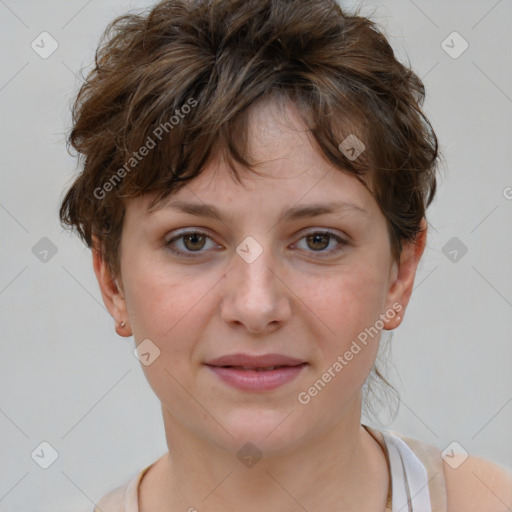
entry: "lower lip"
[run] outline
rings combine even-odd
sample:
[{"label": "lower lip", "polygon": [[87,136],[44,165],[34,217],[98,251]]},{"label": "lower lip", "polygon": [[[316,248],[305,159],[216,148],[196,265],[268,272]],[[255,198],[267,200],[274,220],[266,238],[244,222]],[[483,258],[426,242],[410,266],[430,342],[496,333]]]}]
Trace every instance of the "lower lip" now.
[{"label": "lower lip", "polygon": [[225,382],[235,388],[246,391],[263,391],[275,389],[295,379],[304,368],[306,363],[300,365],[291,367],[283,367],[265,371],[248,370],[244,370],[226,367],[207,366]]}]

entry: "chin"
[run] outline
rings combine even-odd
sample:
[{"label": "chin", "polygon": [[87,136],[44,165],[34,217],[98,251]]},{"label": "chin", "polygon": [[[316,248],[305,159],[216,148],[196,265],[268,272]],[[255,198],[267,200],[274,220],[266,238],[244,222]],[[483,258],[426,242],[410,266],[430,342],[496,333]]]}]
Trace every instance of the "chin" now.
[{"label": "chin", "polygon": [[266,456],[283,454],[302,441],[307,435],[307,426],[304,421],[297,422],[299,418],[291,411],[272,410],[264,412],[259,411],[246,411],[240,412],[229,419],[224,415],[224,426],[231,436],[224,436],[220,443],[223,447],[236,454],[249,443],[254,446]]}]

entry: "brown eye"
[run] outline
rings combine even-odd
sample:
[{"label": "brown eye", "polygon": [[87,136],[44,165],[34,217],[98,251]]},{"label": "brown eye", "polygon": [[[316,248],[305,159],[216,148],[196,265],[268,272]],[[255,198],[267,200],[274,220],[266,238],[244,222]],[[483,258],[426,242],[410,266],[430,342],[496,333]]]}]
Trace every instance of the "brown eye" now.
[{"label": "brown eye", "polygon": [[206,252],[205,248],[207,240],[211,240],[211,238],[208,234],[198,231],[191,231],[187,232],[183,232],[172,238],[168,241],[165,244],[168,249],[175,254],[186,257],[194,257],[194,253],[200,254]]},{"label": "brown eye", "polygon": [[[211,237],[206,233],[198,231],[190,231],[179,234],[167,241],[165,245],[172,253],[186,257],[192,257],[207,252],[207,248],[205,249],[208,240],[212,241]],[[304,236],[300,240],[306,240],[306,248],[301,248],[307,252],[312,252],[319,253],[320,256],[327,256],[336,254],[342,250],[348,243],[334,233],[327,231],[317,231]],[[327,249],[335,241],[336,245],[329,250]]]},{"label": "brown eye", "polygon": [[[328,231],[316,231],[305,236],[300,240],[306,240],[306,251],[320,253],[321,256],[325,255],[327,256],[335,254],[342,250],[348,243],[336,234]],[[337,243],[331,250],[327,249],[331,244],[333,240]]]},{"label": "brown eye", "polygon": [[316,233],[307,236],[306,238],[308,243],[310,247],[316,250],[322,250],[326,248],[329,244],[330,238],[330,234],[324,233]]},{"label": "brown eye", "polygon": [[194,251],[200,250],[204,247],[205,243],[205,236],[201,234],[197,233],[187,234],[182,237],[184,242],[185,247],[189,250]]}]

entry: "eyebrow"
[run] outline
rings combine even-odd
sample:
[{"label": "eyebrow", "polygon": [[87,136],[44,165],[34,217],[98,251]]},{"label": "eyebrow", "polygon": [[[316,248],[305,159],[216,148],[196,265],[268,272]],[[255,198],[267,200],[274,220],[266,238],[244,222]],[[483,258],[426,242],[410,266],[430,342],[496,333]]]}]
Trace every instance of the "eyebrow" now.
[{"label": "eyebrow", "polygon": [[[344,201],[340,202],[314,203],[306,205],[292,207],[282,211],[278,221],[289,220],[298,220],[306,218],[310,218],[326,214],[337,213],[341,213],[345,211],[353,211],[364,215],[370,217],[369,212],[360,206],[351,202]],[[185,213],[197,216],[217,219],[223,222],[223,215],[215,206],[204,203],[201,204],[182,201],[170,201],[164,206],[167,208],[177,209]]]}]

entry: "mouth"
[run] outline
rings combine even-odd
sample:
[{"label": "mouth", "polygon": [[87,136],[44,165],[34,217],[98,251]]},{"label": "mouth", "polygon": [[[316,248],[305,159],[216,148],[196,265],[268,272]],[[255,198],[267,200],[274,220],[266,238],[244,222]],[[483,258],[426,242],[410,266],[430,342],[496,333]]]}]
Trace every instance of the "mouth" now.
[{"label": "mouth", "polygon": [[272,390],[285,385],[296,378],[309,363],[278,354],[269,354],[261,356],[252,356],[244,354],[235,354],[215,359],[204,364],[224,383],[239,390],[255,392]]},{"label": "mouth", "polygon": [[229,368],[237,370],[250,371],[262,372],[267,371],[271,371],[276,369],[287,368],[294,368],[297,366],[305,365],[307,363],[303,363],[301,364],[292,366],[284,365],[277,366],[261,367],[248,367],[228,365],[224,366],[215,366],[218,368]]},{"label": "mouth", "polygon": [[242,369],[273,369],[277,367],[293,367],[301,364],[305,364],[305,361],[281,354],[272,354],[254,355],[239,353],[222,356],[206,362],[207,366],[224,367],[232,367]]}]

